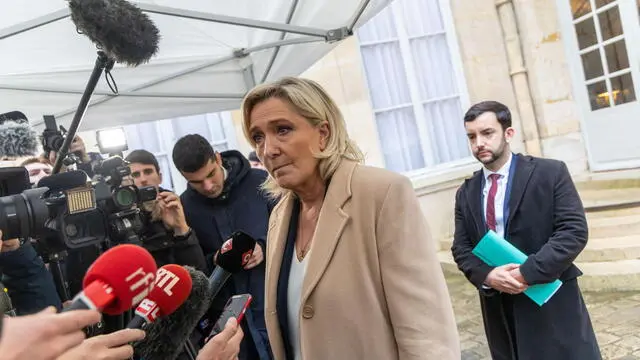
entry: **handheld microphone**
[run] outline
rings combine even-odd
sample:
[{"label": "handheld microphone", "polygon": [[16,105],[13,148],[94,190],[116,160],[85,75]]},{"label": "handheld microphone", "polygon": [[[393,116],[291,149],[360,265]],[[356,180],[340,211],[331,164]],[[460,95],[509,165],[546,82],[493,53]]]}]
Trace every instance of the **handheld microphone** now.
[{"label": "handheld microphone", "polygon": [[135,315],[126,327],[129,328],[142,328],[148,324],[156,321],[158,317],[164,317],[174,312],[185,302],[191,291],[192,287],[192,280],[188,271],[181,266],[173,264],[169,264],[159,268],[156,274],[155,286],[147,297],[138,306],[135,311]]},{"label": "handheld microphone", "polygon": [[153,289],[157,268],[155,261],[148,251],[138,245],[124,244],[113,247],[101,255],[89,268],[83,280],[83,289],[73,300],[72,304],[62,312],[82,309],[93,309],[111,315],[119,315],[141,302],[149,293]]},{"label": "handheld microphone", "polygon": [[17,158],[29,156],[35,156],[38,150],[38,138],[34,129],[30,126],[26,117],[22,112],[15,111],[0,114],[0,158]]},{"label": "handheld microphone", "polygon": [[237,231],[222,245],[216,258],[216,267],[209,278],[209,283],[212,293],[212,297],[215,297],[232,274],[243,270],[244,266],[248,263],[255,247],[256,241],[249,235],[241,231]]},{"label": "handheld microphone", "polygon": [[80,33],[84,34],[106,54],[112,60],[132,66],[136,66],[148,62],[151,57],[157,53],[159,40],[159,31],[150,18],[137,7],[126,0],[69,0],[69,6],[72,20]]},{"label": "handheld microphone", "polygon": [[185,344],[201,319],[206,313],[210,305],[212,298],[207,276],[203,273],[191,267],[185,266],[192,279],[192,288],[188,298],[174,313],[165,317],[161,317],[156,321],[147,325],[145,331],[147,336],[143,340],[133,345],[137,354],[142,358],[146,360],[172,360],[177,358],[182,351]]}]

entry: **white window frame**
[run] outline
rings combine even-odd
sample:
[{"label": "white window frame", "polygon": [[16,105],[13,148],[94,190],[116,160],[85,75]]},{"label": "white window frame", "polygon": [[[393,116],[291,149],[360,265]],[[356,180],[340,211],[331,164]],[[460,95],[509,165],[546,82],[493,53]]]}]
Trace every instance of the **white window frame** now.
[{"label": "white window frame", "polygon": [[[166,119],[153,122],[155,126],[155,134],[161,149],[157,152],[152,152],[156,158],[167,157],[170,169],[170,174],[163,174],[163,176],[170,176],[173,186],[173,191],[180,195],[187,187],[187,182],[179,171],[175,166],[172,159],[173,146],[178,141],[178,136],[175,132],[173,125],[173,121],[180,121],[176,119]],[[203,114],[203,120],[210,124],[213,116],[220,116],[222,120],[222,126],[224,134],[224,140],[216,141],[211,142],[212,146],[222,145],[226,144],[228,149],[237,149],[237,140],[231,113],[227,111],[216,114]],[[215,139],[213,127],[208,126],[210,134],[209,138]],[[128,151],[137,150],[130,147]]]},{"label": "white window frame", "polygon": [[[394,20],[397,37],[392,39],[377,41],[360,42],[360,47],[398,41],[409,89],[411,103],[397,105],[389,108],[373,109],[374,116],[383,112],[411,106],[413,109],[424,159],[425,163],[434,163],[434,156],[431,146],[432,142],[428,123],[420,120],[425,118],[423,107],[426,103],[458,97],[463,114],[470,105],[469,95],[457,38],[450,0],[438,0],[444,31],[416,36],[409,36],[403,24],[404,20],[401,6],[397,1],[389,5]],[[449,96],[425,101],[421,99],[420,90],[417,81],[417,71],[414,66],[410,43],[411,39],[419,37],[427,37],[445,34],[458,92],[457,96]],[[444,172],[470,168],[477,163],[474,157],[470,156],[454,161],[405,172],[404,175],[410,177],[416,186],[425,182],[430,182],[430,177],[439,176]],[[381,141],[378,136],[378,145],[382,146]],[[377,133],[377,125],[374,118],[374,124]],[[365,80],[367,76],[366,71],[363,71]],[[459,121],[463,121],[462,117]]]}]

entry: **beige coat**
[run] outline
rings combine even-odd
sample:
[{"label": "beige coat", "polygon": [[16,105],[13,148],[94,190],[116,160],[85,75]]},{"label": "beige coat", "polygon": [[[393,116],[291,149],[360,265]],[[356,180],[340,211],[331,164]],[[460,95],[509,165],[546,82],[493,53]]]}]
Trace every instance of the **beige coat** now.
[{"label": "beige coat", "polygon": [[[332,178],[319,218],[316,232],[309,255],[307,272],[303,282],[301,305],[299,315],[303,360],[409,360],[420,359],[447,360],[460,359],[459,340],[448,291],[436,253],[436,246],[429,234],[428,228],[411,183],[407,178],[387,170],[359,165],[351,161],[344,160]],[[270,342],[276,360],[285,360],[285,352],[276,310],[277,284],[285,247],[293,201],[292,197],[285,197],[273,210],[270,220],[267,244],[265,317]]]}]

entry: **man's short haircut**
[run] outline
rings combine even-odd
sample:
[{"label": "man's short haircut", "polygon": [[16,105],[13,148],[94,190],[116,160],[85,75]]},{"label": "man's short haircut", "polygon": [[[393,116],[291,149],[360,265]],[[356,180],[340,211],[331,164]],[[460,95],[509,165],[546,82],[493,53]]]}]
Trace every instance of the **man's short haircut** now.
[{"label": "man's short haircut", "polygon": [[504,130],[512,126],[512,120],[510,111],[507,106],[499,102],[495,101],[484,101],[479,103],[478,103],[471,106],[464,116],[464,122],[471,122],[484,113],[489,112],[493,112],[496,116],[496,117],[502,128]]},{"label": "man's short haircut", "polygon": [[138,163],[148,165],[153,165],[155,168],[157,173],[160,174],[160,169],[159,164],[156,157],[150,152],[142,149],[138,149],[133,151],[126,156],[125,160],[131,163]]},{"label": "man's short haircut", "polygon": [[196,134],[189,134],[179,139],[173,149],[173,158],[174,164],[179,171],[183,172],[192,173],[197,171],[203,167],[211,160],[215,160],[215,155],[216,153],[207,139],[200,135]]}]

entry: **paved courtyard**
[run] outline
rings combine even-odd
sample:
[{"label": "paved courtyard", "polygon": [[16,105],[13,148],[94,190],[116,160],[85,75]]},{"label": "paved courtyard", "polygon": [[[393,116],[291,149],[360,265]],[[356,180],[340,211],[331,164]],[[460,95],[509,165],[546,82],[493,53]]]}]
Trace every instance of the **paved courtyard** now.
[{"label": "paved courtyard", "polygon": [[[584,293],[604,360],[640,360],[640,292],[617,292],[615,293]],[[479,306],[477,292],[466,280],[462,275],[455,275],[447,274],[447,282],[453,299],[453,305],[460,334],[462,351],[462,360],[491,360],[485,338]]]}]

